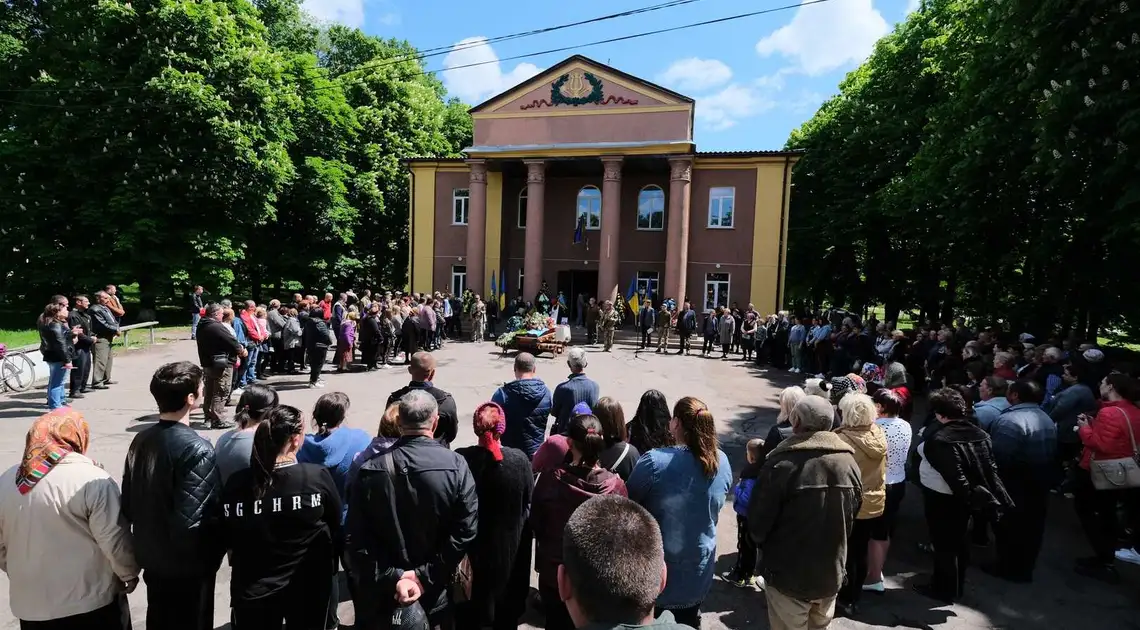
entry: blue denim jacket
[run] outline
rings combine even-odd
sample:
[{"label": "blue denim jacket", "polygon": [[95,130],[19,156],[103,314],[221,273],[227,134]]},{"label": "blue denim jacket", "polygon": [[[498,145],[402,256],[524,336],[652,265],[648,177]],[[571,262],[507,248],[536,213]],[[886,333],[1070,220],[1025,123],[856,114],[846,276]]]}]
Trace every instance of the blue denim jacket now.
[{"label": "blue denim jacket", "polygon": [[626,484],[630,498],[644,506],[658,521],[662,534],[668,579],[665,588],[656,600],[658,608],[687,608],[701,603],[706,597],[713,581],[716,558],[716,530],[718,519],[732,481],[732,472],[726,455],[718,449],[718,469],[712,478],[706,477],[696,457],[686,447],[668,447],[651,450],[640,457]]}]

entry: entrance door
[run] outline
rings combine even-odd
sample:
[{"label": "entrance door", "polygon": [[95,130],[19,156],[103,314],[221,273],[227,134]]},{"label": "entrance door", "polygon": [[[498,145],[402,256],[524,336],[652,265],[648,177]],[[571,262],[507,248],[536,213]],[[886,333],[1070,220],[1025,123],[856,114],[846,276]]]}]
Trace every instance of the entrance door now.
[{"label": "entrance door", "polygon": [[576,314],[576,298],[579,293],[585,293],[587,301],[590,297],[596,297],[598,282],[598,272],[591,270],[567,270],[558,272],[556,290],[563,292],[568,303],[568,312],[566,316],[573,324]]},{"label": "entrance door", "polygon": [[712,310],[719,306],[726,307],[729,303],[730,274],[726,273],[710,273],[706,275],[705,288],[705,299],[704,310]]}]

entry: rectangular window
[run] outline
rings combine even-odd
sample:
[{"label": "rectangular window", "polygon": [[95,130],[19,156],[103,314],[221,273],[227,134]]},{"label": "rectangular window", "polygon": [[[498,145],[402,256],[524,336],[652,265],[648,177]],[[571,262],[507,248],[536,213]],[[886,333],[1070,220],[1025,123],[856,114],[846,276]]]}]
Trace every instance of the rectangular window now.
[{"label": "rectangular window", "polygon": [[655,300],[658,299],[658,295],[659,274],[655,271],[638,271],[636,280],[639,299],[643,301],[647,297]]},{"label": "rectangular window", "polygon": [[734,187],[715,187],[710,189],[708,228],[732,228],[734,224],[734,201],[735,191]]},{"label": "rectangular window", "polygon": [[575,229],[585,216],[585,228],[588,230],[601,230],[601,225],[600,221],[601,213],[602,199],[600,191],[596,187],[588,186],[580,190],[577,199],[577,209],[575,221]]},{"label": "rectangular window", "polygon": [[524,278],[524,272],[521,267],[518,272],[517,285],[517,291],[518,291],[517,295],[521,295],[522,293]]},{"label": "rectangular window", "polygon": [[525,229],[527,224],[527,205],[528,193],[527,188],[523,188],[519,196],[518,206],[517,225],[518,228]]},{"label": "rectangular window", "polygon": [[707,273],[705,281],[705,298],[704,311],[713,310],[717,307],[726,307],[729,303],[730,277],[730,273]]},{"label": "rectangular window", "polygon": [[665,199],[663,191],[657,186],[648,186],[638,194],[638,207],[637,230],[659,231],[663,229],[665,210]]},{"label": "rectangular window", "polygon": [[453,225],[468,225],[469,189],[453,189]]},{"label": "rectangular window", "polygon": [[466,266],[460,265],[453,265],[451,269],[451,289],[452,295],[461,296],[466,289],[467,285],[467,279]]}]

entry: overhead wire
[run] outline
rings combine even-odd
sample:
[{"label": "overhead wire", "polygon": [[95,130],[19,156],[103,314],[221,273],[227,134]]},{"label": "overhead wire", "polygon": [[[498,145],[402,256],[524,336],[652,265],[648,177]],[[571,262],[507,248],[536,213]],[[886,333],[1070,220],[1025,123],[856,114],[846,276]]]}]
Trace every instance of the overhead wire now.
[{"label": "overhead wire", "polygon": [[[676,26],[650,30],[614,37],[504,57],[429,70],[425,69],[401,75],[396,78],[402,80],[503,62],[531,58],[556,53],[642,38],[744,19],[814,5],[824,4],[833,0],[808,0],[799,2]],[[413,60],[409,57],[396,60],[391,59],[385,60],[383,65],[364,65],[331,75],[329,79],[338,79],[348,74]],[[66,109],[70,107],[90,108],[105,107],[106,103],[90,105],[45,104],[41,105]],[[312,88],[304,93],[310,93],[333,89],[343,89],[346,84],[337,82],[323,87]],[[33,106],[40,106],[41,104],[13,101],[0,101]]]}]

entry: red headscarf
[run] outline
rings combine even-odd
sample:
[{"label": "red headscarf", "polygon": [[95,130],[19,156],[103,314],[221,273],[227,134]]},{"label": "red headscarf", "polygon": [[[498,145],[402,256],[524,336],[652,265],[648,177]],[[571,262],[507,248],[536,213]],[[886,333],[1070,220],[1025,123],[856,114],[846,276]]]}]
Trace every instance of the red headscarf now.
[{"label": "red headscarf", "polygon": [[479,446],[488,450],[496,461],[502,461],[503,457],[501,452],[500,437],[505,431],[505,413],[501,406],[494,402],[487,402],[478,406],[473,415],[473,424],[474,430],[479,440]]}]

